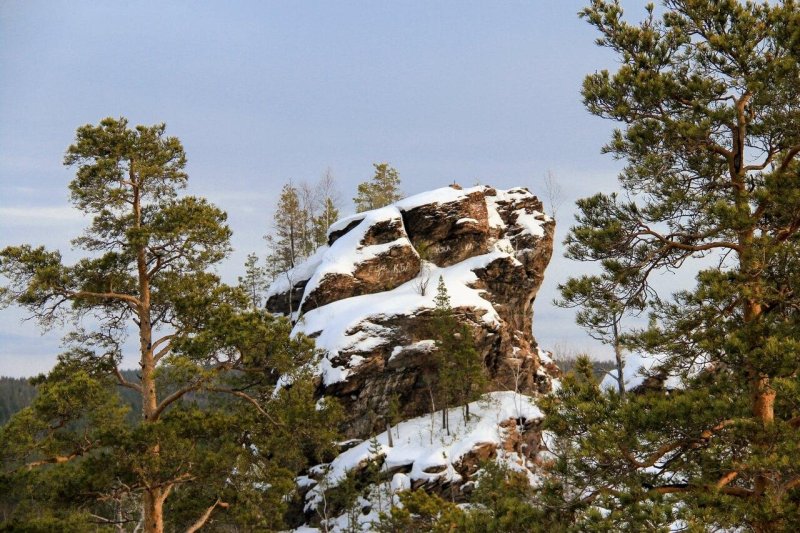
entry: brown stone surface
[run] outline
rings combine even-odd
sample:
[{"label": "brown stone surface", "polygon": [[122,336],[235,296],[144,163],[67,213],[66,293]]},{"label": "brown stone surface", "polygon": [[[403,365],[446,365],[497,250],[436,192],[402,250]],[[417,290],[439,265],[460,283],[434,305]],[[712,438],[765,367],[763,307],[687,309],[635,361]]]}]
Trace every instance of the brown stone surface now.
[{"label": "brown stone surface", "polygon": [[[494,324],[483,320],[484,309],[458,307],[454,310],[460,321],[469,325],[489,378],[490,390],[518,390],[529,393],[547,392],[558,370],[552,365],[543,367],[532,332],[533,304],[552,253],[554,222],[544,217],[541,202],[525,190],[499,191],[487,187],[467,192],[455,201],[432,202],[402,210],[397,217],[375,223],[365,231],[359,219],[330,234],[328,242],[341,244],[338,240],[351,231],[364,231],[358,247],[382,246],[395,241],[404,242],[355,265],[351,274],[327,273],[305,297],[302,309],[304,313],[339,300],[359,295],[389,291],[417,277],[421,266],[420,255],[440,267],[446,267],[477,256],[494,253],[496,258],[473,270],[477,279],[470,287],[482,291],[481,296],[491,304],[501,320]],[[398,315],[376,314],[346,333],[380,331],[380,341],[365,351],[343,351],[330,356],[332,366],[353,368],[346,380],[323,386],[321,379],[318,393],[338,397],[348,417],[344,428],[348,437],[365,438],[383,429],[390,399],[396,396],[400,401],[403,419],[428,412],[430,405],[429,388],[436,373],[430,350],[416,344],[429,339],[429,308]],[[516,223],[521,215],[540,217],[543,236],[531,235],[524,225]],[[288,294],[273,296],[269,309],[287,308]],[[292,294],[293,310],[298,303],[297,290],[308,290],[301,279]],[[436,292],[436,280],[432,280],[427,290]],[[497,209],[497,215],[489,215],[492,208]]]},{"label": "brown stone surface", "polygon": [[475,192],[456,202],[427,204],[403,212],[403,221],[409,237],[416,248],[423,251],[425,258],[441,267],[452,265],[470,257],[484,253],[487,248],[489,237],[489,229],[487,208],[484,192]]}]

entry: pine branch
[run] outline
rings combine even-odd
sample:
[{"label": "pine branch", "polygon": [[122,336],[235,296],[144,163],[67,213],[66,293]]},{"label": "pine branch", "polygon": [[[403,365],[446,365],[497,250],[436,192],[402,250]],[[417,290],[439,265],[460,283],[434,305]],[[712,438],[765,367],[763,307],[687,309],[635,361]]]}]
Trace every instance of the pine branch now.
[{"label": "pine branch", "polygon": [[229,508],[230,504],[225,502],[218,498],[211,506],[206,509],[203,513],[186,531],[186,533],[194,533],[200,529],[206,524],[214,510],[218,507],[224,509]]},{"label": "pine branch", "polygon": [[141,393],[142,392],[142,388],[140,384],[133,383],[126,380],[117,366],[114,366],[114,373],[117,379],[120,386],[134,390]]}]

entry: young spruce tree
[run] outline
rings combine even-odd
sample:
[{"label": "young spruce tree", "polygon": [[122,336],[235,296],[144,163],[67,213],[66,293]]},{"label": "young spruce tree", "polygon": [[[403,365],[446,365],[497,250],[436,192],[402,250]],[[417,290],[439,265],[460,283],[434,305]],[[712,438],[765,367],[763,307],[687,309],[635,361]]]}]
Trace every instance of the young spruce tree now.
[{"label": "young spruce tree", "polygon": [[465,420],[470,421],[469,402],[474,400],[483,392],[486,382],[485,370],[475,345],[472,331],[468,325],[460,323],[454,314],[444,280],[440,276],[437,288],[437,293],[434,299],[435,305],[432,321],[432,333],[436,341],[437,388],[439,400],[442,410],[442,427],[449,433],[450,426],[448,407],[455,405],[463,405]]}]

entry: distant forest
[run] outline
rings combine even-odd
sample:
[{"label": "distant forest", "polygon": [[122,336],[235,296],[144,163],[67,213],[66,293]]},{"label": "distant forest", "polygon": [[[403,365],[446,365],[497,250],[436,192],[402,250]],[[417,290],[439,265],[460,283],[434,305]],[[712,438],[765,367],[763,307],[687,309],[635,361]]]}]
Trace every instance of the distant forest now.
[{"label": "distant forest", "polygon": [[0,425],[5,424],[11,416],[29,404],[35,396],[36,390],[29,382],[27,378],[0,377]]},{"label": "distant forest", "polygon": [[[36,388],[30,383],[29,378],[16,378],[1,376],[0,381],[0,425],[4,425],[12,415],[29,405],[35,396]],[[123,401],[131,407],[128,417],[133,421],[138,420],[141,409],[141,398],[137,392],[130,389],[120,388],[120,395]],[[125,370],[121,372],[127,381],[138,382],[139,378],[135,370]]]}]

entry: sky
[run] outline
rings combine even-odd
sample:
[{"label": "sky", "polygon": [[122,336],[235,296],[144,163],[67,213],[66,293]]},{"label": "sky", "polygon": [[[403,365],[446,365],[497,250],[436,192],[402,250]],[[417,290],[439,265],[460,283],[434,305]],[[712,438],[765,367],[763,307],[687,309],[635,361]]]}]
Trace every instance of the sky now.
[{"label": "sky", "polygon": [[[80,256],[69,244],[88,222],[69,205],[67,186],[74,173],[61,162],[78,126],[125,115],[132,124],[167,123],[167,132],[180,138],[188,154],[189,193],[204,196],[228,212],[235,252],[219,269],[226,281],[236,281],[248,252],[262,253],[279,188],[289,180],[314,182],[329,167],[337,180],[347,214],[357,184],[372,177],[372,163],[386,161],[399,170],[404,194],[411,194],[457,182],[467,186],[478,182],[501,188],[524,186],[546,199],[545,176],[550,171],[562,189],[554,256],[535,304],[534,333],[542,347],[570,353],[586,351],[600,359],[609,353],[573,324],[573,312],[553,306],[557,284],[588,267],[564,259],[561,243],[573,219],[575,199],[614,189],[622,163],[600,152],[615,124],[590,115],[581,102],[580,89],[584,75],[616,65],[612,53],[595,45],[596,31],[576,15],[586,1],[558,0],[498,1],[214,1],[64,1],[4,0],[0,5],[0,246],[28,243],[60,249],[68,261]],[[61,329],[43,332],[18,308],[0,309],[0,375],[26,376],[49,370],[60,350]],[[633,18],[641,18],[645,1],[623,0],[622,4]]]}]

